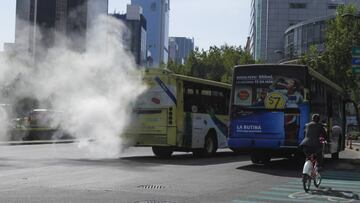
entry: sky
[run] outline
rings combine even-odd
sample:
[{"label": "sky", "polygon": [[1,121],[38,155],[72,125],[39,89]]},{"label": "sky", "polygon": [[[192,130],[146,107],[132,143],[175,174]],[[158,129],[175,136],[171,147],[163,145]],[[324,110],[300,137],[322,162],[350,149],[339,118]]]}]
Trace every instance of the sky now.
[{"label": "sky", "polygon": [[[219,46],[226,44],[244,47],[249,33],[251,0],[170,0],[169,36],[194,38],[195,46],[201,49],[208,50],[210,46],[214,45]],[[2,5],[0,7],[0,24],[1,28],[0,33],[0,50],[2,50],[2,46],[4,42],[14,42],[15,22],[15,8],[16,0],[1,0]],[[109,0],[109,13],[117,12],[124,13],[126,12],[126,5],[130,4],[131,0]]]}]

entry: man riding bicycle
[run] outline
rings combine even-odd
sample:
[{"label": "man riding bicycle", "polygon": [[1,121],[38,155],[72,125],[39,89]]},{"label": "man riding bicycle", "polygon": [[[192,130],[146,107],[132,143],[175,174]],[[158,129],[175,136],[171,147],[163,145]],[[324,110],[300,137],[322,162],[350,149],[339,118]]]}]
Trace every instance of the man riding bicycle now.
[{"label": "man riding bicycle", "polygon": [[305,134],[304,138],[300,144],[299,146],[301,147],[303,151],[307,158],[312,154],[316,154],[317,160],[318,160],[320,165],[322,165],[322,145],[320,141],[320,139],[324,139],[328,135],[327,134],[324,127],[320,122],[320,115],[315,113],[312,117],[312,121],[307,124],[306,125],[305,130]]}]

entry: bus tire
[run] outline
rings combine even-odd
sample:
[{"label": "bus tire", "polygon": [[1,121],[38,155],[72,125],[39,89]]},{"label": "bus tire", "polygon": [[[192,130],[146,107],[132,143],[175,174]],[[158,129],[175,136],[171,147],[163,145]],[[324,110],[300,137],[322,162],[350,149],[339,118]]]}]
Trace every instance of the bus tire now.
[{"label": "bus tire", "polygon": [[260,152],[255,152],[251,153],[251,159],[252,163],[256,164],[260,164],[265,165],[269,163],[271,159],[271,156],[266,153]]},{"label": "bus tire", "polygon": [[214,156],[217,150],[218,146],[216,137],[216,133],[212,131],[209,131],[205,138],[204,142],[204,146],[203,148],[198,150],[194,150],[193,153],[194,157],[209,157]]},{"label": "bus tire", "polygon": [[251,160],[253,164],[260,164],[260,160],[258,155],[256,154],[251,154]]},{"label": "bus tire", "polygon": [[214,156],[218,148],[218,145],[216,137],[216,133],[210,132],[209,132],[207,136],[206,135],[205,140],[203,152],[206,157]]},{"label": "bus tire", "polygon": [[172,155],[173,151],[174,150],[172,150],[168,147],[154,146],[153,145],[152,150],[156,157],[163,158],[168,158]]},{"label": "bus tire", "polygon": [[331,154],[331,158],[334,160],[338,160],[339,158],[339,152],[336,152]]}]

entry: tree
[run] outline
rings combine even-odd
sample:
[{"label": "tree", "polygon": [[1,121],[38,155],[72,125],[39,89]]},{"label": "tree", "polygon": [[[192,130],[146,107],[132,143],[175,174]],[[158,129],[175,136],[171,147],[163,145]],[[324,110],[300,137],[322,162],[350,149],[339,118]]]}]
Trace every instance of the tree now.
[{"label": "tree", "polygon": [[176,63],[171,62],[168,64],[168,68],[176,73],[207,79],[229,83],[231,83],[232,79],[232,74],[234,66],[244,64],[251,64],[255,63],[250,53],[241,48],[241,46],[234,46],[224,45],[220,47],[215,46],[211,46],[207,51],[196,48],[189,56],[187,60],[184,65],[174,64]]},{"label": "tree", "polygon": [[338,7],[336,17],[328,21],[327,24],[325,33],[326,37],[325,44],[325,50],[323,53],[319,53],[315,46],[310,47],[309,52],[302,57],[301,58],[301,62],[311,67],[338,84],[348,92],[353,97],[351,98],[359,101],[359,83],[357,79],[357,76],[352,73],[351,60],[352,56],[351,51],[353,47],[359,47],[360,43],[360,27],[359,20],[356,15],[358,10],[355,5],[351,4],[347,6],[342,5]]}]

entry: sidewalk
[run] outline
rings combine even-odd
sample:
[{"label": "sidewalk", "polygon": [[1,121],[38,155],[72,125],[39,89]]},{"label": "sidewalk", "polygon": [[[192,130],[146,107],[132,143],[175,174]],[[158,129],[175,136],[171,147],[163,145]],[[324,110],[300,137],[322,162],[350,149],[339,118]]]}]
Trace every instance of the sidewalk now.
[{"label": "sidewalk", "polygon": [[72,139],[68,139],[66,140],[41,140],[23,141],[6,141],[0,142],[0,146],[3,145],[26,145],[43,144],[61,144],[77,142],[79,141]]},{"label": "sidewalk", "polygon": [[[360,151],[360,140],[352,140],[352,150]],[[347,146],[345,147],[351,149],[350,146]]]}]

